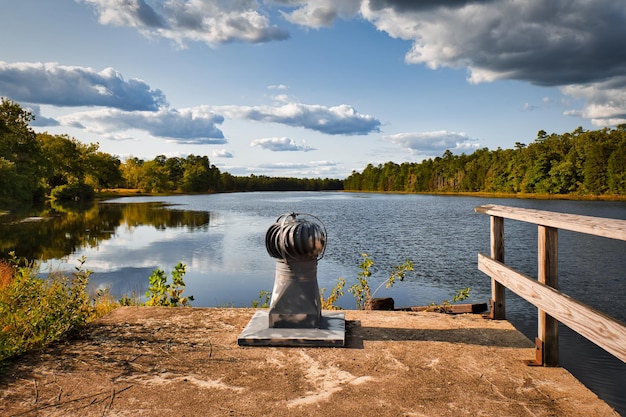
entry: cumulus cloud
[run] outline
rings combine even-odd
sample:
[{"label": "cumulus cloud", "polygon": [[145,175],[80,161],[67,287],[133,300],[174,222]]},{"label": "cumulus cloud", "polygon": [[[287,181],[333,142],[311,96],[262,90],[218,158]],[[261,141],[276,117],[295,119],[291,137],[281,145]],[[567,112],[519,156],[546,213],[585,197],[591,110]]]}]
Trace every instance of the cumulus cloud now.
[{"label": "cumulus cloud", "polygon": [[359,11],[360,5],[358,1],[350,0],[327,0],[307,1],[279,0],[275,2],[296,8],[288,11],[280,10],[284,18],[292,23],[317,29],[331,26],[337,18],[341,18],[346,19],[351,18]]},{"label": "cumulus cloud", "polygon": [[[618,91],[626,91],[626,55],[620,52],[626,50],[626,15],[623,2],[611,0],[479,0],[432,0],[414,1],[400,0],[326,1],[285,0],[278,2],[294,9],[282,13],[290,21],[306,27],[317,28],[329,26],[338,18],[348,18],[352,16],[370,21],[378,29],[393,37],[411,41],[412,45],[405,57],[406,63],[424,65],[433,69],[444,67],[467,69],[469,83],[481,83],[504,79],[525,81],[539,86],[561,87],[564,94],[587,100],[582,110],[568,113],[591,119],[594,124],[606,126],[621,121],[626,110],[626,102]],[[359,5],[358,11],[352,7],[355,3]]]},{"label": "cumulus cloud", "polygon": [[585,103],[583,109],[576,111],[570,111],[566,113],[571,115],[578,116],[591,120],[594,125],[599,126],[608,126],[622,124],[626,123],[626,76],[616,77],[606,81],[582,85],[571,85],[560,88],[564,94],[577,98],[584,99]]},{"label": "cumulus cloud", "polygon": [[34,120],[30,122],[31,126],[43,127],[54,126],[58,126],[59,122],[55,119],[42,116],[41,113],[40,106],[35,104],[23,104],[22,107],[26,110],[31,112],[34,116]]},{"label": "cumulus cloud", "polygon": [[157,36],[175,41],[178,45],[183,46],[189,41],[196,42],[203,42],[211,46],[234,41],[240,41],[256,43],[288,39],[289,35],[286,31],[270,23],[268,17],[259,9],[259,4],[254,0],[223,1],[217,0],[197,0],[193,1],[173,0],[164,2],[160,1],[130,0],[77,0],[93,6],[100,23],[134,28],[147,36]]},{"label": "cumulus cloud", "polygon": [[250,145],[254,147],[259,147],[267,150],[279,152],[286,151],[302,151],[307,152],[315,149],[305,144],[307,143],[303,141],[302,145],[298,145],[294,140],[286,137],[275,137],[273,138],[265,138],[253,140]]},{"label": "cumulus cloud", "polygon": [[60,117],[59,122],[63,125],[81,128],[99,134],[107,134],[135,129],[144,131],[156,137],[164,138],[178,143],[193,144],[220,144],[227,143],[222,132],[216,125],[223,122],[223,117],[214,113],[205,106],[177,109],[160,109],[155,112],[139,111],[127,112],[116,109],[105,109],[74,113]]},{"label": "cumulus cloud", "polygon": [[465,152],[472,151],[479,147],[477,140],[470,138],[464,133],[460,133],[445,131],[431,131],[429,132],[424,132],[402,133],[384,136],[383,139],[400,146],[408,149],[412,154],[416,154],[430,156],[439,156],[446,150],[461,152]]},{"label": "cumulus cloud", "polygon": [[626,89],[623,75],[626,71],[626,35],[626,17],[623,2],[612,0],[423,0],[419,1],[397,0],[274,0],[270,1],[244,0],[229,2],[217,0],[174,0],[163,2],[152,0],[78,0],[93,7],[101,23],[135,28],[144,34],[173,40],[182,46],[189,41],[200,41],[212,46],[232,41],[263,42],[288,39],[289,35],[269,20],[275,11],[286,20],[303,27],[317,29],[331,26],[338,19],[364,19],[389,36],[413,42],[405,57],[406,63],[424,65],[433,69],[444,67],[467,69],[469,83],[481,83],[504,79],[525,81],[539,86],[563,87],[563,92],[589,101],[582,110],[569,113],[591,118],[596,125],[622,119],[612,114],[626,111],[626,103],[615,100],[611,91],[604,91],[609,84],[621,90]]},{"label": "cumulus cloud", "polygon": [[381,122],[372,116],[359,113],[352,107],[346,104],[330,107],[319,105],[310,105],[294,102],[290,102],[283,105],[273,106],[219,106],[213,108],[218,112],[230,118],[256,121],[270,123],[278,123],[296,127],[301,127],[332,135],[366,135],[372,132],[378,132]]},{"label": "cumulus cloud", "polygon": [[259,173],[266,173],[277,176],[302,177],[336,177],[345,175],[339,172],[340,164],[335,162],[322,160],[323,161],[295,162],[287,162],[265,163],[249,169],[249,171],[253,171]]},{"label": "cumulus cloud", "polygon": [[125,80],[121,74],[112,68],[106,68],[100,72],[91,68],[74,66],[63,66],[56,63],[7,63],[0,60],[0,93],[10,97],[15,101],[62,106],[103,106],[116,108],[129,111],[138,110],[154,111],[167,104],[165,96],[161,90],[152,88],[146,83],[139,79]]},{"label": "cumulus cloud", "polygon": [[213,150],[212,153],[212,157],[215,158],[234,158],[234,155],[229,151],[225,149],[220,149],[218,150]]},{"label": "cumulus cloud", "polygon": [[592,82],[623,74],[626,69],[626,56],[614,52],[626,47],[626,15],[622,4],[609,0],[555,0],[548,2],[540,0],[520,1],[506,0],[472,2],[459,0],[439,2],[439,6],[426,8],[419,2],[412,3],[388,0],[364,4],[363,15],[380,29],[395,37],[413,41],[413,46],[406,56],[407,62],[427,65],[432,68],[444,66],[456,68],[468,67],[471,82],[492,81],[496,79],[512,79],[528,81],[537,85],[556,86]]}]

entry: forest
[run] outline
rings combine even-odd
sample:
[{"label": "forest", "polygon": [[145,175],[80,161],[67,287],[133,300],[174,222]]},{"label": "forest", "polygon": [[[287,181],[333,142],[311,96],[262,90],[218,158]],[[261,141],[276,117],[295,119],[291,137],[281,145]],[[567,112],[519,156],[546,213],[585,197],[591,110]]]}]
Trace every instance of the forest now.
[{"label": "forest", "polygon": [[71,201],[93,199],[96,193],[104,189],[120,188],[136,190],[147,193],[201,193],[247,191],[342,190],[342,180],[317,178],[309,179],[261,176],[253,174],[249,176],[235,176],[219,170],[206,156],[189,155],[185,158],[160,155],[151,160],[143,160],[135,157],[122,161],[116,156],[99,151],[99,144],[85,144],[66,135],[54,135],[34,132],[30,126],[35,117],[31,112],[22,108],[18,103],[2,98],[0,105],[0,207],[11,207],[19,204],[44,202],[48,198]]},{"label": "forest", "polygon": [[353,171],[346,179],[269,177],[256,175],[236,176],[220,171],[206,156],[168,157],[160,155],[148,161],[133,157],[122,162],[117,156],[99,151],[99,144],[86,144],[68,136],[34,132],[30,125],[35,115],[9,99],[2,98],[0,104],[0,208],[42,202],[49,198],[63,201],[90,200],[101,190],[119,188],[149,193],[200,193],[250,191],[304,191],[337,190],[391,192],[478,192],[516,194],[579,195],[626,196],[626,125],[589,131],[579,128],[570,133],[558,134],[539,131],[535,140],[528,145],[517,142],[514,149],[479,149],[469,154],[456,155],[447,149],[442,156],[414,163],[367,165],[362,172]]},{"label": "forest", "polygon": [[479,149],[470,154],[455,155],[447,149],[442,156],[416,163],[397,163],[389,162],[375,166],[370,164],[361,172],[353,172],[343,182],[344,190],[394,192],[474,192],[516,194],[577,195],[626,195],[626,125],[619,125],[615,129],[605,128],[600,130],[588,131],[578,128],[570,133],[558,134],[539,131],[535,140],[527,145],[516,141],[514,149],[504,149],[490,150],[486,148]]}]

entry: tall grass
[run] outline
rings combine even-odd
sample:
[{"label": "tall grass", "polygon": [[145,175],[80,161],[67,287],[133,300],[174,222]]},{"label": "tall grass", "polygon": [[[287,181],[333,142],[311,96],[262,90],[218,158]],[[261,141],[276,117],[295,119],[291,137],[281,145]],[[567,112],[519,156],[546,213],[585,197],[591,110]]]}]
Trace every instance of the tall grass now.
[{"label": "tall grass", "polygon": [[[101,289],[90,295],[88,287],[91,271],[84,269],[85,257],[79,259],[79,264],[72,273],[52,272],[45,278],[41,278],[39,264],[35,262],[18,259],[12,251],[8,261],[0,260],[0,362],[30,350],[40,349],[52,342],[60,339],[91,321],[106,314],[121,305],[128,306],[144,305],[134,291],[130,296],[125,295],[116,301],[108,289]],[[150,278],[150,290],[146,295],[150,301],[146,305],[189,306],[194,296],[183,297],[185,265],[180,263],[172,270],[173,284],[168,284],[165,272],[157,268],[153,272]]]},{"label": "tall grass", "polygon": [[39,278],[39,263],[18,260],[12,252],[10,261],[0,261],[0,361],[30,350],[41,348],[85,324],[96,316],[96,309],[92,303],[87,290],[90,272],[82,268],[86,259],[80,259],[79,264],[71,274],[52,272],[45,278]]}]

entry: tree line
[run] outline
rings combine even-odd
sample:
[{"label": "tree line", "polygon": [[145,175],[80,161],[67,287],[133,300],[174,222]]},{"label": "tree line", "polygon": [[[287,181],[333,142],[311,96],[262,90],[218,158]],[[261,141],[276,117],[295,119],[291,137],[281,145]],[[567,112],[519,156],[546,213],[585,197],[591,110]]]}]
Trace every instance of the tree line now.
[{"label": "tree line", "polygon": [[160,155],[151,160],[132,158],[122,161],[116,156],[99,151],[99,144],[85,144],[67,135],[52,135],[48,133],[36,133],[29,127],[35,116],[13,101],[2,98],[0,104],[0,206],[42,202],[47,198],[62,200],[90,200],[99,190],[114,188],[134,189],[151,193],[183,192],[198,193],[246,191],[296,191],[341,190],[399,192],[463,192],[622,195],[626,194],[626,125],[589,131],[578,128],[570,133],[558,134],[539,131],[535,140],[528,145],[516,141],[514,149],[479,149],[470,154],[455,155],[448,149],[439,157],[413,163],[368,165],[362,172],[353,171],[346,179],[272,177],[259,175],[235,176],[219,170],[206,156],[168,157]]},{"label": "tree line", "polygon": [[143,160],[135,157],[122,161],[116,156],[99,151],[99,144],[85,144],[67,135],[52,135],[48,133],[35,133],[30,126],[35,116],[13,101],[2,98],[0,105],[0,206],[9,206],[17,204],[42,202],[49,197],[59,200],[90,200],[99,190],[114,188],[136,189],[143,192],[156,193],[179,192],[198,193],[250,191],[336,190],[342,188],[342,181],[337,179],[274,177],[252,175],[248,176],[235,176],[221,171],[212,164],[207,156],[189,155],[185,158],[160,155],[151,160]]},{"label": "tree line", "polygon": [[470,154],[455,155],[447,149],[441,157],[432,158],[418,163],[397,163],[389,162],[375,166],[370,164],[361,172],[354,171],[344,182],[344,190],[407,192],[467,192],[556,194],[603,195],[626,195],[626,123],[614,129],[606,128],[600,130],[588,131],[578,128],[570,133],[548,135],[544,130],[539,131],[535,140],[528,145],[516,141],[514,149],[499,149],[491,151],[485,147]]}]

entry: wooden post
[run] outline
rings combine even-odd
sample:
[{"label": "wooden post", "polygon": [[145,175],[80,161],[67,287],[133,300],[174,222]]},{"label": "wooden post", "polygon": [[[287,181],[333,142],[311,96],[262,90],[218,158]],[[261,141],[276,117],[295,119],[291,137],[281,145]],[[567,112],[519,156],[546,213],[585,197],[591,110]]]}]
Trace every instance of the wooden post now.
[{"label": "wooden post", "polygon": [[[491,233],[490,238],[491,242],[491,258],[497,261],[504,263],[504,218],[494,216],[490,216]],[[491,283],[492,293],[490,318],[498,320],[502,320],[506,319],[505,305],[505,286],[497,282],[492,276]]]},{"label": "wooden post", "polygon": [[[558,290],[558,229],[539,225],[538,229],[538,282]],[[538,311],[538,337],[543,343],[543,366],[558,366],[559,360],[558,329],[558,321],[540,309]]]}]

